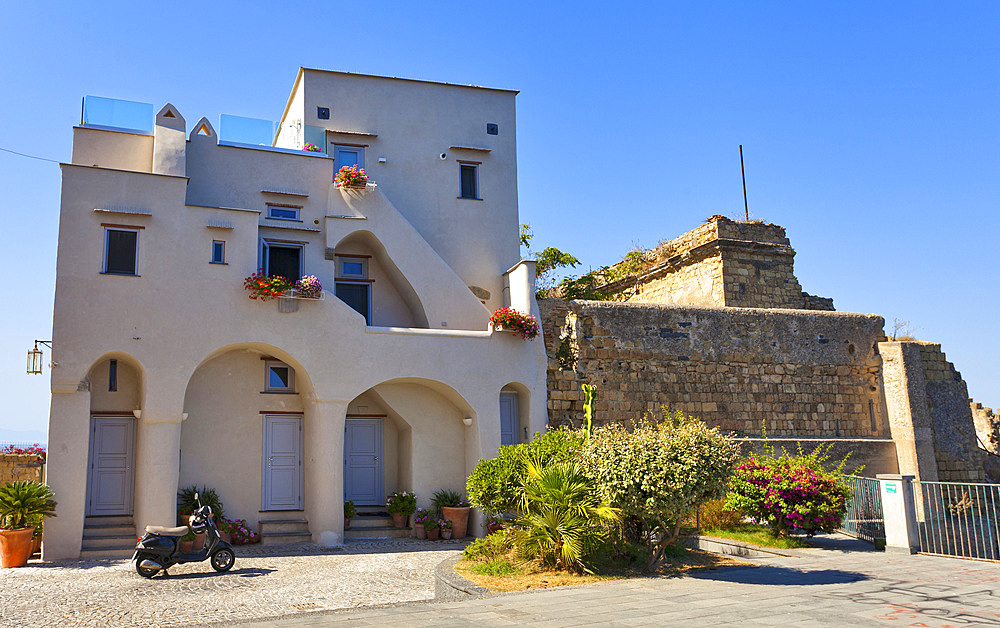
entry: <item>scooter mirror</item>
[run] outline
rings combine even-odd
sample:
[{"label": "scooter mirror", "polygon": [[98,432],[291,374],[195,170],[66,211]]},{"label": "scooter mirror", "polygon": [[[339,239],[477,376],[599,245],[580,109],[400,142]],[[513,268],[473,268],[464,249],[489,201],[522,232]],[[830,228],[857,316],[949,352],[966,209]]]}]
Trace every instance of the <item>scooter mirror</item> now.
[{"label": "scooter mirror", "polygon": [[199,498],[199,494],[196,492],[194,496],[194,498],[196,502],[200,502]]}]

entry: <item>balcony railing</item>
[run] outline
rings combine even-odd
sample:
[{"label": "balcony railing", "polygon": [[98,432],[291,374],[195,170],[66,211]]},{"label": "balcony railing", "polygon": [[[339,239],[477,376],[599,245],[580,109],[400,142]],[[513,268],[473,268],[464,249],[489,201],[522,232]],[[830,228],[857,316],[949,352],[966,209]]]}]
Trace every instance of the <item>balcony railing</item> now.
[{"label": "balcony railing", "polygon": [[88,95],[83,97],[81,125],[144,133],[151,133],[153,128],[154,116],[153,104],[92,96]]}]

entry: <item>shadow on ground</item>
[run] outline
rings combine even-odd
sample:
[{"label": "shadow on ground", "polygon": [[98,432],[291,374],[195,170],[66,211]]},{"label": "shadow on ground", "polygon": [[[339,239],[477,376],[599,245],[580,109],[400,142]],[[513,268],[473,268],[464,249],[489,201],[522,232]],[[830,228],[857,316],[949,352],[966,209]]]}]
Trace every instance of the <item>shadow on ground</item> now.
[{"label": "shadow on ground", "polygon": [[838,584],[851,583],[869,579],[865,574],[838,570],[804,570],[784,567],[763,565],[750,567],[737,567],[721,570],[700,571],[689,574],[690,578],[745,584],[795,586]]},{"label": "shadow on ground", "polygon": [[194,572],[178,574],[170,573],[165,576],[162,573],[153,577],[168,578],[172,580],[181,580],[219,577],[223,578],[237,576],[245,578],[264,576],[275,571],[274,569],[260,568],[244,568],[240,569],[233,569],[224,573],[219,573],[214,571],[204,572]]}]

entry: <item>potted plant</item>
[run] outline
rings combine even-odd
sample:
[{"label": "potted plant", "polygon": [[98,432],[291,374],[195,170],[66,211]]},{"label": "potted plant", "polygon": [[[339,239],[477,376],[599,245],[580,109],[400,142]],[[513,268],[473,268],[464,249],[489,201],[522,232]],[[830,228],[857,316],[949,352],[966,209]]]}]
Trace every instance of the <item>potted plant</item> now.
[{"label": "potted plant", "polygon": [[386,508],[391,517],[396,528],[402,528],[406,527],[407,517],[416,510],[416,497],[414,493],[403,491],[397,491],[388,496],[386,502]]},{"label": "potted plant", "polygon": [[487,514],[486,519],[483,525],[486,527],[487,531],[491,534],[500,530],[503,529],[505,522],[501,516],[494,514]]},{"label": "potted plant", "polygon": [[520,312],[512,308],[500,308],[494,312],[490,319],[491,324],[495,330],[501,331],[511,330],[515,334],[526,340],[530,340],[536,337],[539,333],[540,329],[538,321],[535,317]]},{"label": "potted plant", "polygon": [[346,166],[345,164],[337,173],[334,178],[336,186],[342,188],[348,187],[353,188],[364,188],[367,184],[368,177],[365,171],[357,165]]},{"label": "potted plant", "polygon": [[234,520],[230,522],[231,539],[230,542],[235,545],[244,545],[259,542],[260,538],[258,533],[250,529],[245,520]]},{"label": "potted plant", "polygon": [[438,520],[431,516],[430,516],[424,521],[423,526],[426,532],[426,536],[427,540],[434,541],[438,540],[439,534],[439,527]]},{"label": "potted plant", "polygon": [[442,518],[437,521],[440,530],[440,534],[442,539],[451,539],[453,536],[453,522],[445,518]]},{"label": "potted plant", "polygon": [[344,526],[347,530],[350,526],[351,520],[356,514],[357,510],[355,504],[349,500],[344,502],[344,519],[345,523]]},{"label": "potted plant", "polygon": [[415,511],[413,522],[417,539],[426,539],[426,529],[423,524],[429,519],[432,518],[432,513],[426,509],[419,509]]},{"label": "potted plant", "polygon": [[454,538],[459,539],[466,537],[470,509],[470,504],[464,496],[457,491],[445,489],[434,492],[433,505],[441,514],[443,519],[450,521],[453,527]]},{"label": "potted plant", "polygon": [[38,482],[28,481],[19,481],[9,483],[0,488],[0,566],[5,567],[20,567],[26,565],[31,553],[34,528],[31,524],[31,520],[47,516],[55,516],[56,503],[53,499],[54,495],[49,487]]},{"label": "potted plant", "polygon": [[[213,520],[218,522],[224,519],[223,504],[215,490],[206,486],[200,488],[195,485],[182,489],[177,493],[178,503],[178,525],[188,525],[188,518],[199,507],[194,495],[198,495],[201,504],[211,508]],[[203,549],[206,535],[202,533],[193,536],[193,542],[192,549],[197,550]]]},{"label": "potted plant", "polygon": [[323,289],[321,282],[315,275],[306,275],[299,279],[294,286],[294,293],[296,297],[303,298],[319,299],[322,295]]},{"label": "potted plant", "polygon": [[310,143],[307,143],[302,146],[302,151],[313,152],[321,152],[321,149],[317,146]]},{"label": "potted plant", "polygon": [[244,287],[249,293],[249,299],[265,301],[281,296],[293,287],[293,282],[286,278],[281,276],[269,276],[264,273],[263,269],[259,269],[244,280]]},{"label": "potted plant", "polygon": [[232,534],[235,523],[234,521],[227,519],[220,519],[217,523],[217,528],[220,538],[227,543],[232,543]]}]

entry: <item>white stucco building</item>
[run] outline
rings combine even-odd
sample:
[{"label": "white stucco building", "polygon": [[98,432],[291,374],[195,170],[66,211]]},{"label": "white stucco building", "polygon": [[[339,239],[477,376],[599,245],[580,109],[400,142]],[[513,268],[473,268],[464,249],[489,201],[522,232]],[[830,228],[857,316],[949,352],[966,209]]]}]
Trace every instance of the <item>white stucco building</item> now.
[{"label": "white stucco building", "polygon": [[[514,91],[300,69],[280,122],[266,128],[267,141],[246,140],[255,122],[223,117],[219,134],[205,117],[189,126],[178,110],[90,98],[74,134],[72,163],[63,165],[54,321],[48,480],[58,499],[58,516],[45,522],[44,559],[76,557],[119,546],[112,538],[131,538],[147,524],[173,525],[178,486],[208,485],[219,491],[228,515],[253,524],[272,518],[305,520],[312,541],[335,545],[343,539],[343,501],[376,506],[393,490],[414,490],[424,506],[437,488],[463,489],[467,473],[505,441],[521,441],[546,425],[544,344],[489,330],[489,315],[504,305],[535,314],[533,263],[519,258]],[[260,267],[277,274],[317,275],[326,290],[323,300],[254,301],[242,281]],[[370,176],[366,189],[340,189],[331,182],[338,167],[362,164]],[[315,144],[322,152],[302,151],[304,144]]]}]

